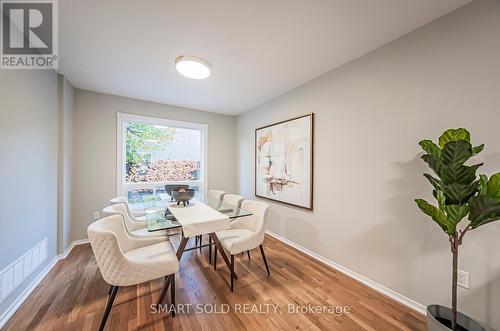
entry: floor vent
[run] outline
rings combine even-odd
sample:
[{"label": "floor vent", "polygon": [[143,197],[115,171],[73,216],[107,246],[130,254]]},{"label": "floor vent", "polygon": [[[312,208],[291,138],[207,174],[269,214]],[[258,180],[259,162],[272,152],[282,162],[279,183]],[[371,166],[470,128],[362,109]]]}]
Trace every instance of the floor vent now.
[{"label": "floor vent", "polygon": [[0,273],[0,301],[2,301],[8,297],[21,283],[31,275],[33,271],[45,261],[47,257],[47,239],[45,238],[29,251],[5,268]]}]

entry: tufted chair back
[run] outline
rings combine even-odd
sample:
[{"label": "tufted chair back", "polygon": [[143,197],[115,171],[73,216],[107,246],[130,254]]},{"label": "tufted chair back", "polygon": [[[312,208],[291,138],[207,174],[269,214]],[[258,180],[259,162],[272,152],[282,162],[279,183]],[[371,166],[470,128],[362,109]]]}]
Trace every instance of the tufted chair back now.
[{"label": "tufted chair back", "polygon": [[220,190],[209,190],[208,194],[207,203],[211,207],[216,209],[219,208],[222,203],[223,196],[225,195],[225,192]]},{"label": "tufted chair back", "polygon": [[126,265],[126,258],[122,255],[133,248],[132,242],[128,240],[129,236],[126,231],[123,220],[121,215],[113,215],[99,220],[93,223],[88,227],[87,231],[91,246],[98,264],[99,268],[104,279],[107,283],[118,286],[122,285],[118,276],[121,272],[122,266]]},{"label": "tufted chair back", "polygon": [[124,203],[118,203],[105,207],[103,210],[104,213],[110,215],[115,215],[117,214],[122,216],[126,227],[129,232],[137,230],[142,228],[146,226],[146,223],[142,221],[137,221],[131,218],[128,212],[127,207]]},{"label": "tufted chair back", "polygon": [[263,242],[265,233],[267,227],[268,219],[268,215],[269,205],[265,203],[259,201],[251,200],[244,200],[241,204],[241,208],[252,213],[251,216],[239,218],[231,222],[231,228],[247,229],[253,232],[258,237],[258,241]]},{"label": "tufted chair back", "polygon": [[238,208],[240,208],[243,200],[243,197],[239,195],[233,194],[225,194],[223,197],[223,202],[226,203],[227,203]]},{"label": "tufted chair back", "polygon": [[109,203],[112,204],[123,203],[127,204],[128,202],[127,198],[124,196],[120,196],[116,197],[110,200]]},{"label": "tufted chair back", "polygon": [[138,218],[144,216],[144,211],[137,210],[133,210],[130,206],[128,200],[125,196],[120,196],[110,200],[109,203],[110,205],[119,204],[125,204],[128,213],[131,218]]}]

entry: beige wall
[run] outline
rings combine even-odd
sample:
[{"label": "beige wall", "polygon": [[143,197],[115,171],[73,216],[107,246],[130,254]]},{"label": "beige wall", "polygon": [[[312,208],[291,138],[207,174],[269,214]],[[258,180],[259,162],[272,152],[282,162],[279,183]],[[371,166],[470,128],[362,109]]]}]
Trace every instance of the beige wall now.
[{"label": "beige wall", "polygon": [[235,146],[234,142],[235,132],[235,117],[228,116],[138,100],[75,89],[75,96],[75,162],[73,190],[73,199],[71,241],[87,237],[86,228],[92,221],[92,212],[102,210],[110,199],[116,196],[116,116],[117,112],[128,113],[189,122],[208,124],[208,188],[216,188],[231,192],[235,192]]},{"label": "beige wall", "polygon": [[31,249],[45,238],[47,238],[47,259],[21,284],[4,301],[0,302],[0,317],[14,301],[33,280],[37,274],[56,256],[57,238],[57,182],[58,160],[58,101],[57,74],[50,70],[0,70],[0,213],[0,271]]},{"label": "beige wall", "polygon": [[[437,303],[450,305],[451,258],[447,238],[435,224],[418,210],[413,200],[417,197],[432,199],[431,187],[422,175],[427,169],[420,157],[418,140],[429,137],[436,139],[445,128],[464,126],[470,129],[475,144],[486,142],[486,149],[477,160],[486,162],[481,172],[489,174],[500,169],[500,1],[477,1],[311,82],[243,114],[236,120],[239,191],[247,197],[253,197],[254,165],[254,128],[310,112],[316,113],[315,156],[315,210],[309,212],[273,203],[269,229],[321,255],[423,304]],[[473,231],[466,236],[460,258],[460,268],[470,272],[470,290],[459,289],[459,306],[461,310],[480,320],[500,329],[500,239],[500,222]]]}]

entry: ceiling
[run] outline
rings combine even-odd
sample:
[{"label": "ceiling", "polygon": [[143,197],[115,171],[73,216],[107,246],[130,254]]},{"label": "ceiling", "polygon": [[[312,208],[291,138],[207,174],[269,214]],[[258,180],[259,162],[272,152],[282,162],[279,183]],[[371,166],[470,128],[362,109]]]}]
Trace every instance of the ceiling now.
[{"label": "ceiling", "polygon": [[[67,77],[74,87],[94,91],[226,114],[237,115],[385,44],[471,1],[469,0],[211,0],[133,0],[59,0],[60,22],[60,54],[59,71]],[[179,55],[197,55],[211,63],[212,75],[206,80],[191,80],[176,73],[173,60]]]}]

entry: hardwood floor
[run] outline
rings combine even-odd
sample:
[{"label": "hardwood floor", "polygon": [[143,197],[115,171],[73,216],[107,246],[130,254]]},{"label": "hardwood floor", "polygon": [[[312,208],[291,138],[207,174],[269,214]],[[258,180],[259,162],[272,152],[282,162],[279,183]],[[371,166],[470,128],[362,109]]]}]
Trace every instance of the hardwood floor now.
[{"label": "hardwood floor", "polygon": [[[258,249],[251,252],[251,261],[246,254],[235,257],[237,277],[233,294],[228,286],[229,272],[222,259],[218,260],[217,271],[208,262],[208,249],[204,248],[201,255],[198,250],[188,251],[182,256],[180,272],[176,275],[177,305],[183,305],[185,312],[178,312],[173,319],[167,312],[151,313],[151,305],[156,303],[164,280],[157,280],[137,286],[120,288],[106,326],[107,330],[283,330],[425,330],[425,320],[423,316],[341,273],[334,270],[271,237],[267,237],[264,244],[271,272],[268,277]],[[68,258],[58,263],[34,291],[5,326],[4,330],[97,330],[103,313],[109,288],[101,276],[89,245],[82,245],[74,248]],[[201,307],[196,304],[207,304],[206,310],[217,308],[219,313],[196,313]],[[296,312],[297,308],[308,309],[308,305],[323,312]],[[334,307],[347,313],[335,315]],[[176,247],[179,240],[171,238]],[[289,312],[289,305],[295,307],[293,312]],[[194,244],[193,238],[187,246]],[[168,296],[164,303],[169,303]]]}]

